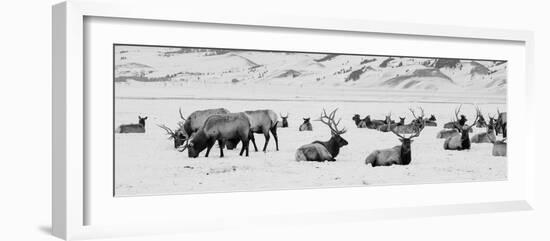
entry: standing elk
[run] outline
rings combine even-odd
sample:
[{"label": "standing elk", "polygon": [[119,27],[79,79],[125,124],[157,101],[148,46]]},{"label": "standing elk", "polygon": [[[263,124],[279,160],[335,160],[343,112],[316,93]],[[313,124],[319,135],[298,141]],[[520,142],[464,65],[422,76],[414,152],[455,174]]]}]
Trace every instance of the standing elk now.
[{"label": "standing elk", "polygon": [[[471,145],[471,143],[469,135],[470,130],[474,127],[477,121],[478,117],[476,114],[476,118],[471,125],[467,125],[464,123],[463,125],[459,125],[460,122],[455,122],[455,128],[462,134],[449,137],[446,139],[443,146],[445,150],[465,150],[470,149]],[[458,115],[460,111],[460,107],[456,110],[455,111],[455,115],[458,120]],[[475,110],[479,111],[479,109]]]},{"label": "standing elk", "polygon": [[138,124],[124,124],[119,126],[115,131],[115,133],[145,133],[145,120],[149,119],[148,118],[147,116],[145,117],[138,116]]},{"label": "standing elk", "polygon": [[334,120],[337,108],[328,115],[324,109],[319,120],[317,120],[328,126],[331,132],[331,136],[330,140],[325,142],[319,141],[314,141],[313,143],[304,145],[298,148],[296,152],[295,157],[296,161],[316,161],[320,162],[327,161],[336,161],[335,157],[339,154],[340,148],[347,145],[348,143],[341,135],[345,133],[347,129],[338,129],[341,119],[336,122]]},{"label": "standing elk", "polygon": [[206,119],[202,128],[189,138],[188,143],[179,151],[182,152],[188,149],[188,157],[195,158],[205,149],[207,149],[205,157],[208,157],[211,149],[217,140],[220,150],[220,157],[224,157],[223,149],[226,141],[233,141],[237,142],[241,141],[243,144],[239,155],[242,155],[245,150],[246,152],[246,156],[249,156],[249,142],[251,133],[250,122],[247,115],[243,113],[231,113],[227,114],[212,115]]},{"label": "standing elk", "polygon": [[222,108],[211,109],[199,110],[195,111],[190,114],[187,119],[182,115],[181,108],[179,109],[180,117],[183,122],[183,130],[188,138],[194,133],[200,130],[205,122],[209,117],[213,115],[226,114],[230,113],[228,109]]},{"label": "standing elk", "polygon": [[277,123],[277,127],[284,128],[288,128],[288,114],[287,112],[286,116],[281,115],[283,114],[279,114],[281,117],[282,121]]},{"label": "standing elk", "polygon": [[[270,138],[270,131],[274,138],[276,146],[276,150],[279,151],[277,130],[277,126],[278,120],[277,115],[274,111],[270,110],[255,110],[253,111],[245,111],[244,113],[247,115],[250,122],[250,129],[252,133],[264,134],[265,139],[265,143],[263,148],[263,152],[265,152]],[[251,139],[253,144],[256,152],[258,151],[255,141],[255,139]]]},{"label": "standing elk", "polygon": [[310,118],[303,118],[304,122],[299,126],[299,131],[312,131],[312,124],[310,122]]},{"label": "standing elk", "polygon": [[402,144],[391,148],[373,151],[365,160],[366,165],[370,164],[374,167],[379,166],[403,165],[408,165],[412,162],[411,147],[412,139],[419,136],[423,129],[424,125],[422,124],[422,128],[417,129],[417,131],[412,135],[408,137],[405,137],[397,132],[393,128],[391,130],[399,139]]},{"label": "standing elk", "polygon": [[506,138],[507,136],[507,112],[500,112],[497,108],[497,112],[498,116],[496,122],[495,130],[497,135],[502,133],[503,137]]}]

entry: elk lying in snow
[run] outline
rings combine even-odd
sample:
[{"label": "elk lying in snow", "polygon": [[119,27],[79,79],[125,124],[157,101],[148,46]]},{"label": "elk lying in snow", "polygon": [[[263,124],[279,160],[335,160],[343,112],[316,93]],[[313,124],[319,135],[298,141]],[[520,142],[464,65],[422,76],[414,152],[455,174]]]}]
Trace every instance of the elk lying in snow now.
[{"label": "elk lying in snow", "polygon": [[203,127],[191,137],[186,145],[179,151],[182,152],[187,148],[189,157],[195,158],[205,149],[207,149],[205,157],[208,157],[210,151],[217,140],[220,150],[220,157],[224,156],[223,150],[225,141],[233,141],[238,143],[239,141],[243,143],[240,155],[242,156],[243,152],[246,151],[246,156],[250,155],[248,149],[251,132],[248,116],[243,113],[230,113],[228,114],[212,115],[205,120]]},{"label": "elk lying in snow", "polygon": [[[424,116],[424,112],[422,108],[420,108],[421,110],[421,114],[418,118],[415,114],[413,109],[409,109],[409,110],[412,114],[414,118],[411,122],[411,123],[404,125],[399,125],[394,127],[394,131],[398,133],[405,134],[412,134],[418,132],[418,130],[424,128],[425,126],[425,122],[423,118]],[[403,123],[404,121],[404,117],[403,119]]]},{"label": "elk lying in snow", "polygon": [[433,114],[429,117],[431,118],[424,118],[425,126],[429,126],[436,127],[437,125],[436,118]]},{"label": "elk lying in snow", "polygon": [[391,119],[391,113],[389,113],[386,117],[384,121],[385,124],[378,127],[377,130],[383,132],[388,132],[392,129],[396,127],[398,125],[392,120]]},{"label": "elk lying in snow", "polygon": [[398,137],[402,144],[388,149],[376,150],[371,153],[365,160],[366,165],[370,164],[374,167],[379,166],[404,165],[408,165],[412,160],[411,152],[411,148],[412,138],[418,137],[423,129],[423,123],[422,128],[418,129],[414,134],[408,137],[403,136],[392,129],[391,131]]},{"label": "elk lying in snow", "polygon": [[346,132],[345,128],[341,130],[338,129],[338,126],[341,120],[340,118],[336,123],[334,119],[337,109],[336,109],[328,115],[324,109],[319,120],[320,121],[329,127],[332,136],[330,140],[325,142],[320,141],[316,141],[310,144],[304,145],[297,149],[295,156],[296,161],[316,161],[320,162],[327,161],[336,161],[335,157],[339,154],[340,148],[341,148],[349,143],[340,136]]},{"label": "elk lying in snow", "polygon": [[[265,143],[263,149],[265,153],[270,137],[270,131],[275,139],[276,149],[279,152],[277,130],[277,126],[278,120],[277,115],[274,111],[270,110],[255,110],[253,111],[245,111],[244,113],[247,115],[250,122],[250,129],[253,133],[264,134],[265,139]],[[252,142],[256,151],[258,151],[254,138]]]},{"label": "elk lying in snow", "polygon": [[471,143],[490,143],[494,142],[492,140],[496,139],[494,128],[494,120],[491,116],[489,124],[486,124],[487,129],[486,132],[478,133],[471,137]]},{"label": "elk lying in snow", "polygon": [[[477,121],[478,117],[477,115],[475,120],[474,120],[472,125],[465,125],[467,124],[462,125],[457,124],[460,122],[455,122],[455,128],[462,134],[449,137],[446,139],[443,146],[445,150],[463,150],[470,149],[471,145],[470,136],[469,138],[469,133],[473,126],[475,126],[475,125]],[[460,112],[460,108],[459,107],[456,111],[455,109],[455,115],[458,120],[458,113]]]},{"label": "elk lying in snow", "polygon": [[304,122],[299,126],[299,131],[312,131],[312,124],[310,122],[310,118],[303,118]]},{"label": "elk lying in snow", "polygon": [[124,124],[119,126],[115,131],[115,133],[145,133],[145,120],[149,119],[148,118],[147,116],[145,117],[138,116],[138,124]]},{"label": "elk lying in snow", "polygon": [[482,111],[478,111],[477,114],[478,115],[478,119],[476,123],[475,124],[476,127],[479,128],[483,128],[488,126],[487,122],[486,121],[481,112]]},{"label": "elk lying in snow", "polygon": [[367,128],[367,124],[366,124],[365,120],[363,120],[361,119],[359,114],[355,114],[352,118],[352,119],[355,123],[358,128]]},{"label": "elk lying in snow", "polygon": [[288,126],[288,114],[287,112],[286,116],[281,115],[283,114],[279,114],[281,117],[282,121],[277,123],[277,127],[283,128],[287,128]]},{"label": "elk lying in snow", "polygon": [[502,140],[496,140],[496,137],[491,137],[491,142],[493,143],[492,154],[494,156],[507,156],[507,145],[506,138],[505,138]]},{"label": "elk lying in snow", "polygon": [[385,121],[381,120],[371,120],[370,115],[367,115],[363,120],[367,128],[372,129],[377,129],[381,126],[386,124]]},{"label": "elk lying in snow", "polygon": [[460,135],[460,132],[458,130],[454,129],[443,129],[437,133],[436,138],[441,139],[446,139],[453,136]]},{"label": "elk lying in snow", "polygon": [[[467,121],[467,119],[465,115],[460,115],[460,118],[457,117],[457,119],[447,123],[445,123],[443,127],[446,129],[454,129],[456,125],[457,124],[461,126],[463,126]],[[460,105],[459,110],[460,112],[461,106],[461,105]]]}]

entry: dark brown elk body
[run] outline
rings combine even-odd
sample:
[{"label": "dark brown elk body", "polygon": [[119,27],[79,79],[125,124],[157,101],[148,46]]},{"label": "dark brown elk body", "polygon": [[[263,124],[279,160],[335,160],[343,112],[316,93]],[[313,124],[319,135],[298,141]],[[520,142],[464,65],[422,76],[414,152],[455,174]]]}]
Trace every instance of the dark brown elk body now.
[{"label": "dark brown elk body", "polygon": [[138,116],[138,124],[124,124],[119,126],[115,131],[117,133],[145,133],[145,120],[149,119],[147,118],[149,117],[144,117]]},{"label": "dark brown elk body", "polygon": [[202,128],[198,131],[190,138],[188,143],[181,151],[188,150],[188,156],[194,158],[198,156],[204,149],[207,149],[205,157],[208,157],[210,151],[217,140],[220,150],[220,157],[224,156],[223,152],[224,142],[231,140],[241,141],[243,144],[240,154],[241,156],[245,150],[247,157],[249,153],[248,151],[250,131],[250,122],[246,114],[240,113],[228,113],[230,114],[214,115],[207,118]]},{"label": "dark brown elk body", "polygon": [[374,167],[379,166],[404,165],[409,165],[412,160],[412,154],[411,148],[412,138],[419,136],[425,125],[421,124],[422,128],[417,130],[418,131],[409,137],[405,137],[398,133],[394,129],[391,130],[394,134],[398,136],[400,141],[403,144],[388,149],[376,150],[369,154],[365,160],[366,165],[370,164]]},{"label": "dark brown elk body", "polygon": [[507,112],[501,112],[497,110],[498,112],[498,116],[496,122],[495,130],[497,135],[502,134],[505,139],[507,136]]},{"label": "dark brown elk body", "polygon": [[[245,111],[244,113],[247,115],[250,122],[250,128],[252,133],[264,134],[265,139],[265,143],[263,149],[264,153],[265,152],[270,139],[270,131],[273,136],[275,140],[276,148],[277,152],[279,150],[278,141],[277,128],[277,124],[278,120],[277,115],[274,111],[270,110],[255,110],[253,111]],[[254,138],[252,142],[256,151],[258,151]]]},{"label": "dark brown elk body", "polygon": [[387,124],[384,121],[380,120],[371,120],[370,115],[367,115],[363,120],[367,128],[372,129],[377,129],[381,126]]},{"label": "dark brown elk body", "polygon": [[327,125],[331,131],[332,137],[327,141],[314,141],[313,143],[304,145],[298,148],[296,152],[295,157],[296,161],[315,161],[319,162],[328,161],[336,161],[336,157],[339,153],[341,148],[349,143],[345,139],[340,136],[346,132],[346,129],[338,130],[338,125],[341,119],[337,122],[334,121],[335,114],[337,109],[327,115],[324,110],[319,121]]},{"label": "dark brown elk body", "polygon": [[212,109],[198,110],[193,112],[185,119],[181,113],[181,109],[180,111],[180,115],[183,121],[184,121],[183,126],[183,130],[187,136],[188,137],[189,137],[194,133],[201,129],[207,118],[208,118],[213,115],[226,114],[230,113],[228,109],[222,108],[215,108],[217,109]]},{"label": "dark brown elk body", "polygon": [[[462,126],[457,123],[455,124],[455,128],[462,134],[456,136],[448,137],[445,141],[443,147],[446,150],[466,150],[471,148],[471,141],[469,136],[470,130],[471,132],[473,125],[474,127],[477,121],[478,117],[477,115],[472,125],[466,125],[465,122]],[[460,108],[458,108],[458,110],[454,112],[458,120],[458,113],[460,112]]]},{"label": "dark brown elk body", "polygon": [[310,118],[303,118],[303,122],[304,121],[299,127],[299,131],[312,131],[312,124],[310,122]]}]

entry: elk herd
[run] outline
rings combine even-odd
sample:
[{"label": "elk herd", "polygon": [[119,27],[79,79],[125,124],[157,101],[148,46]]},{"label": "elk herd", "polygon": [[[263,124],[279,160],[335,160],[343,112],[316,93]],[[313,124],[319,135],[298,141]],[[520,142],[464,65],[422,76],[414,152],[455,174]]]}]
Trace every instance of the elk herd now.
[{"label": "elk herd", "polygon": [[[174,148],[180,152],[187,151],[188,158],[197,158],[201,152],[206,151],[204,156],[208,157],[212,148],[217,143],[220,150],[219,157],[224,157],[224,149],[233,150],[241,143],[240,155],[249,156],[249,146],[251,141],[255,152],[259,151],[253,135],[262,133],[265,141],[262,149],[265,153],[272,136],[276,151],[279,151],[279,138],[277,132],[277,128],[289,128],[288,115],[277,114],[272,110],[267,109],[246,111],[233,113],[224,108],[218,108],[193,111],[186,119],[179,108],[179,121],[174,129],[170,128],[163,124],[158,126],[164,130],[173,144]],[[412,109],[408,109],[412,115],[412,120],[406,124],[406,116],[399,116],[399,121],[393,121],[391,111],[382,119],[372,119],[370,115],[363,118],[358,114],[353,115],[352,119],[357,128],[365,128],[388,133],[382,135],[394,135],[402,144],[385,149],[374,150],[365,158],[365,164],[374,166],[408,165],[412,162],[411,147],[414,138],[419,137],[426,127],[437,127],[437,119],[433,114],[427,119],[423,108],[418,107],[419,115]],[[464,150],[470,149],[472,144],[483,143],[489,143],[493,145],[492,156],[506,156],[506,145],[507,129],[506,112],[497,111],[496,115],[488,115],[488,123],[479,108],[476,107],[475,119],[470,123],[468,117],[461,113],[461,105],[454,110],[454,119],[444,124],[442,129],[437,133],[436,138],[443,139],[443,149],[447,151]],[[330,139],[326,141],[317,140],[299,147],[295,153],[295,161],[301,161],[334,162],[343,147],[349,144],[342,135],[346,134],[346,128],[341,127],[341,118],[337,118],[337,108],[329,112],[323,109],[317,121],[326,126],[330,132]],[[121,125],[114,131],[117,133],[145,133],[145,123],[147,117],[138,116],[138,123]],[[300,132],[313,130],[311,118],[306,117],[298,128]],[[484,130],[470,137],[474,127]]]}]

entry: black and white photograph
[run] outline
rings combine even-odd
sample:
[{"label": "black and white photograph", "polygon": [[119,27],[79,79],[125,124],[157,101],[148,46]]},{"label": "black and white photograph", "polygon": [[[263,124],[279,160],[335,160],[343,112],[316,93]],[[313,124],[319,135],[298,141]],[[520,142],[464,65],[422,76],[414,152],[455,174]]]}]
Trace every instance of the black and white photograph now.
[{"label": "black and white photograph", "polygon": [[390,56],[383,53],[334,53],[200,47],[113,44],[114,119],[113,124],[114,152],[114,196],[134,196],[318,188],[498,181],[507,180],[507,59],[476,59],[424,56]]}]

